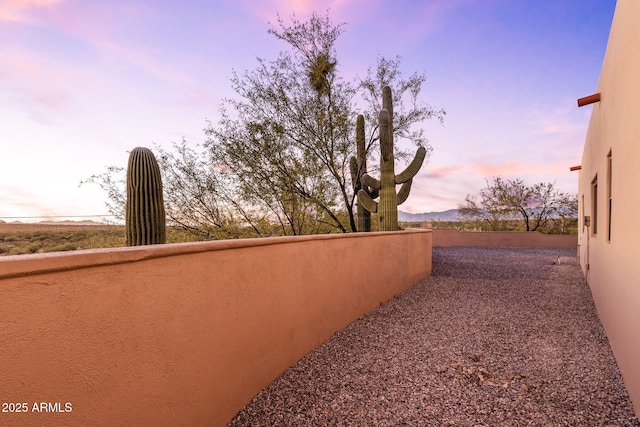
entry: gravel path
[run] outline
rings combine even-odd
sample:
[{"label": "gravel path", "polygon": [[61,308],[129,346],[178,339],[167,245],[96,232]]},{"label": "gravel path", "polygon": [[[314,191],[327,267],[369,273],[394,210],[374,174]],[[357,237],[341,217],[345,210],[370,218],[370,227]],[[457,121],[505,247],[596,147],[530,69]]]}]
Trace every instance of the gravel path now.
[{"label": "gravel path", "polygon": [[639,426],[590,295],[575,258],[575,250],[510,248],[433,248],[433,274],[393,300],[357,320],[290,368],[252,400],[229,425],[234,426],[595,426]]}]

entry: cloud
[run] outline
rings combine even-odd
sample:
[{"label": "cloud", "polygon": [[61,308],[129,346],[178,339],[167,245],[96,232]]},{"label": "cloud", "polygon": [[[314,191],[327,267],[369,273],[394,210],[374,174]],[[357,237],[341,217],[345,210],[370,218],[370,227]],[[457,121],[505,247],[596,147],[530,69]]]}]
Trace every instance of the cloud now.
[{"label": "cloud", "polygon": [[517,161],[513,161],[500,164],[482,164],[472,165],[471,167],[474,172],[484,177],[488,177],[501,176],[505,177],[523,175],[534,173],[542,173],[551,169],[548,165],[541,166],[533,164],[529,164]]},{"label": "cloud", "polygon": [[558,104],[562,106],[550,111],[543,111],[537,110],[531,111],[528,115],[529,125],[531,128],[531,133],[538,143],[536,145],[538,153],[547,157],[556,159],[561,158],[570,158],[575,161],[575,156],[581,152],[589,120],[589,115],[578,109],[574,106],[573,100],[566,100]]},{"label": "cloud", "polygon": [[490,164],[475,164],[447,165],[434,167],[427,165],[424,170],[419,173],[419,177],[429,179],[442,179],[453,175],[469,173],[484,177],[503,176],[503,177],[524,175],[549,173],[560,169],[564,167],[565,163],[536,164],[517,161],[509,161],[509,162]]},{"label": "cloud", "polygon": [[[360,21],[369,21],[375,16],[385,19],[385,30],[392,31],[402,29],[401,33],[394,33],[396,43],[398,35],[408,39],[420,39],[446,24],[446,17],[452,12],[469,3],[470,0],[429,1],[407,7],[400,7],[396,4],[378,0],[269,0],[258,2],[251,0],[238,0],[244,12],[275,24],[278,14],[286,21],[293,11],[301,20],[314,11],[322,14],[328,10],[334,23],[342,22],[353,23]],[[377,31],[373,27],[372,32]]]},{"label": "cloud", "polygon": [[[32,36],[11,38],[0,50],[0,94],[7,97],[15,109],[39,123],[49,125],[59,125],[64,117],[83,115],[100,107],[95,100],[106,101],[106,105],[122,102],[127,96],[139,100],[151,100],[156,104],[212,110],[217,110],[220,93],[214,91],[210,84],[203,84],[203,75],[215,77],[221,71],[211,70],[204,60],[192,65],[188,55],[195,56],[179,43],[166,43],[154,37],[156,33],[164,34],[157,22],[158,15],[169,11],[154,11],[147,16],[129,6],[116,3],[110,6],[97,2],[75,4],[69,3],[47,11],[42,23],[28,30]],[[13,2],[10,10],[4,11],[2,16],[27,19],[33,8],[58,5],[63,2],[42,0],[38,2]]]},{"label": "cloud", "polygon": [[542,164],[538,164],[519,161],[508,161],[500,163],[468,163],[456,165],[428,165],[422,169],[414,179],[409,200],[400,207],[403,211],[416,213],[416,212],[439,211],[456,208],[465,198],[469,194],[475,194],[486,185],[485,179],[491,181],[493,177],[499,176],[506,179],[522,178],[529,186],[541,182],[553,182],[560,191],[574,193],[576,177],[569,172],[570,163],[566,162],[554,162]]},{"label": "cloud", "polygon": [[54,185],[37,186],[27,180],[21,180],[14,184],[1,184],[8,181],[0,176],[0,198],[3,202],[0,206],[0,218],[13,217],[41,217],[95,215],[103,215],[105,211],[104,200],[104,192],[98,186],[79,188],[75,187],[62,192]]},{"label": "cloud", "polygon": [[584,132],[584,118],[579,118],[580,112],[573,109],[563,108],[558,108],[553,111],[549,112],[534,111],[530,113],[530,117],[538,132],[542,134],[558,135],[561,136],[572,135]]},{"label": "cloud", "polygon": [[[461,7],[466,6],[470,0],[449,0],[444,2],[440,1],[423,2],[417,10],[412,7],[406,9],[407,15],[402,17],[402,20],[398,23],[403,29],[408,38],[407,42],[422,40],[447,24],[450,15]],[[406,26],[409,21],[413,25]]]},{"label": "cloud", "polygon": [[266,0],[258,2],[251,0],[237,0],[236,2],[246,15],[257,17],[261,21],[270,23],[277,26],[278,15],[286,21],[292,13],[295,13],[299,19],[305,19],[306,15],[314,11],[323,12],[329,9],[333,11],[335,4],[339,1],[326,2],[307,0]]},{"label": "cloud", "polygon": [[[62,0],[4,0],[6,4],[0,11],[0,21],[5,20],[34,23],[46,28],[41,37],[56,37],[61,41],[49,49],[44,39],[36,45],[18,45],[19,41],[12,41],[18,49],[30,51],[38,58],[50,58],[58,52],[62,53],[54,64],[74,70],[80,65],[94,67],[94,63],[88,62],[101,56],[103,62],[100,66],[109,65],[124,70],[123,64],[128,64],[162,80],[168,80],[179,84],[192,83],[186,73],[177,71],[177,67],[169,67],[163,46],[167,40],[159,40],[153,37],[158,32],[158,26],[162,24],[162,13],[171,14],[172,10],[146,10],[139,6],[127,3],[83,2],[77,4],[67,3]],[[38,12],[45,13],[44,18],[38,19]],[[79,59],[89,64],[78,64]],[[34,46],[41,50],[34,51]]]},{"label": "cloud", "polygon": [[0,0],[0,21],[17,22],[25,23],[34,21],[32,11],[40,9],[49,9],[63,2],[65,0]]},{"label": "cloud", "polygon": [[36,62],[24,57],[0,54],[0,75],[4,83],[0,88],[7,96],[13,106],[14,110],[26,112],[30,117],[39,123],[51,125],[56,122],[55,116],[66,109],[69,98],[68,86],[62,82],[69,77],[69,73],[57,73],[56,69]]},{"label": "cloud", "polygon": [[14,110],[24,112],[37,122],[42,124],[51,125],[57,122],[56,117],[68,110],[70,100],[71,88],[77,81],[77,71],[59,67],[28,56],[25,52],[13,52],[9,49],[0,54],[0,78],[4,81],[0,85],[0,89],[7,97],[13,106]]},{"label": "cloud", "polygon": [[435,167],[435,168],[427,166],[424,172],[419,175],[424,178],[433,179],[437,179],[451,174],[456,173],[464,169],[464,166],[445,166]]},{"label": "cloud", "polygon": [[416,213],[418,212],[441,211],[457,208],[459,204],[463,202],[467,194],[477,192],[484,184],[484,180],[479,179],[472,173],[468,173],[463,170],[453,172],[449,175],[443,175],[432,178],[426,178],[422,175],[415,177],[409,198],[406,203],[400,206],[403,211]]},{"label": "cloud", "polygon": [[[387,52],[402,53],[407,51],[412,52],[411,48],[450,24],[456,12],[463,8],[467,8],[471,0],[424,1],[420,2],[414,2],[408,7],[399,6],[399,2],[377,1],[346,2],[338,2],[345,4],[341,19],[354,24],[354,26],[369,25],[373,22],[378,23],[369,29],[371,34],[368,43],[375,41],[375,48],[379,50],[377,53]],[[363,27],[358,31],[364,31]]]},{"label": "cloud", "polygon": [[568,168],[573,165],[568,161],[551,162],[539,164],[515,161],[491,164],[471,163],[459,165],[447,165],[435,167],[428,166],[419,172],[414,181],[414,185],[419,187],[423,185],[440,188],[448,188],[451,183],[464,183],[451,190],[460,194],[473,193],[475,189],[484,186],[485,181],[499,176],[506,179],[520,178],[529,184],[540,182],[560,182],[563,186],[565,192],[571,186],[574,180]]},{"label": "cloud", "polygon": [[0,206],[0,216],[4,217],[19,216],[29,216],[39,214],[42,212],[42,206],[38,203],[40,198],[38,195],[23,188],[19,188],[15,186],[3,185],[0,189],[0,197],[3,201],[3,206]]}]

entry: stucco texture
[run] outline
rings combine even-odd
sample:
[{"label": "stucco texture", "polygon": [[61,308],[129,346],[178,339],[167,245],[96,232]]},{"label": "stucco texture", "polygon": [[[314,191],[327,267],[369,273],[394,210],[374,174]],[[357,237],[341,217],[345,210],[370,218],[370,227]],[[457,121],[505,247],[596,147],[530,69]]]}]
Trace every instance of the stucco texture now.
[{"label": "stucco texture", "polygon": [[[584,224],[579,231],[579,244],[580,262],[613,351],[638,416],[640,412],[640,274],[638,267],[638,243],[640,235],[637,219],[640,206],[640,169],[637,162],[640,157],[640,111],[637,98],[640,91],[640,58],[638,54],[640,45],[640,2],[636,0],[619,0],[616,5],[611,31],[596,93],[601,93],[600,101],[592,105],[592,111],[584,148],[579,179],[580,214]],[[589,225],[584,221],[589,217]]]},{"label": "stucco texture", "polygon": [[401,232],[243,240],[89,251],[53,255],[10,257],[0,260],[0,349],[0,401],[18,403],[59,402],[62,409],[70,402],[72,412],[38,413],[0,413],[1,425],[225,425],[252,397],[288,367],[353,320],[425,278],[431,271],[431,233],[426,231]]},{"label": "stucco texture", "polygon": [[476,247],[511,247],[564,248],[577,249],[577,235],[550,235],[536,232],[466,232],[452,229],[433,229],[433,247],[475,246]]}]

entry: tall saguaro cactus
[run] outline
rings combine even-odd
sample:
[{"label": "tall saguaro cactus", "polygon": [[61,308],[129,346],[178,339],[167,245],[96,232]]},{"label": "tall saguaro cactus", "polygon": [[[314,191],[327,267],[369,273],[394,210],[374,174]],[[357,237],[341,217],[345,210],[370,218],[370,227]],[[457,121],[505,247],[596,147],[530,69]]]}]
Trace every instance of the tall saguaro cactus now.
[{"label": "tall saguaro cactus", "polygon": [[[367,173],[367,163],[365,147],[365,121],[363,115],[358,115],[356,122],[356,156],[350,159],[351,174],[353,185],[355,195],[362,189],[368,193],[373,198],[378,197],[378,191],[371,188],[362,182],[362,176]],[[358,202],[356,207],[357,211],[357,231],[362,232],[367,232],[371,231],[371,213],[362,206],[362,203]]]},{"label": "tall saguaro cactus", "polygon": [[126,225],[126,245],[132,246],[158,244],[165,243],[166,239],[165,213],[160,169],[152,151],[143,147],[137,147],[132,150],[129,157],[127,173]]},{"label": "tall saguaro cactus", "polygon": [[[371,213],[378,213],[381,231],[398,231],[398,216],[397,207],[405,201],[409,194],[413,178],[419,170],[426,156],[426,150],[423,146],[418,149],[415,157],[405,170],[399,174],[395,176],[394,163],[393,124],[393,110],[391,89],[386,85],[383,89],[383,108],[379,115],[379,132],[381,153],[380,164],[380,181],[365,173],[362,177],[362,182],[372,188],[379,190],[380,202],[375,202],[371,196],[361,188],[358,192],[359,203]],[[403,184],[397,194],[396,193],[396,184]]]}]

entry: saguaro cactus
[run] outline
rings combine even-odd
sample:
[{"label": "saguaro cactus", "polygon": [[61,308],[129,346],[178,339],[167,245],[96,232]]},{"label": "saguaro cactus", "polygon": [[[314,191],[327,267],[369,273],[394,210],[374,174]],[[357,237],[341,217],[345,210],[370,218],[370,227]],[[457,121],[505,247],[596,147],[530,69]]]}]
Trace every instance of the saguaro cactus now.
[{"label": "saguaro cactus", "polygon": [[[379,190],[380,202],[375,202],[371,196],[362,189],[358,191],[359,204],[372,213],[378,213],[381,231],[398,231],[398,219],[397,206],[403,203],[408,198],[413,178],[421,167],[426,155],[426,148],[420,147],[417,151],[416,155],[412,161],[402,173],[395,175],[394,166],[393,123],[393,107],[390,87],[386,86],[383,90],[383,108],[379,115],[379,129],[381,153],[380,164],[380,181],[365,173],[362,177],[362,182],[372,188]],[[396,193],[396,184],[403,184],[397,194]]]},{"label": "saguaro cactus", "polygon": [[[365,121],[363,115],[358,115],[356,122],[356,156],[350,159],[351,176],[353,184],[354,192],[356,195],[361,188],[373,198],[378,198],[378,191],[371,188],[362,182],[362,176],[367,173],[367,163],[365,147]],[[362,232],[369,232],[371,229],[371,214],[358,200],[357,207],[357,231]]]},{"label": "saguaro cactus", "polygon": [[126,225],[126,245],[132,246],[166,243],[165,213],[160,169],[153,153],[148,148],[138,147],[132,150],[129,157],[127,173]]}]

